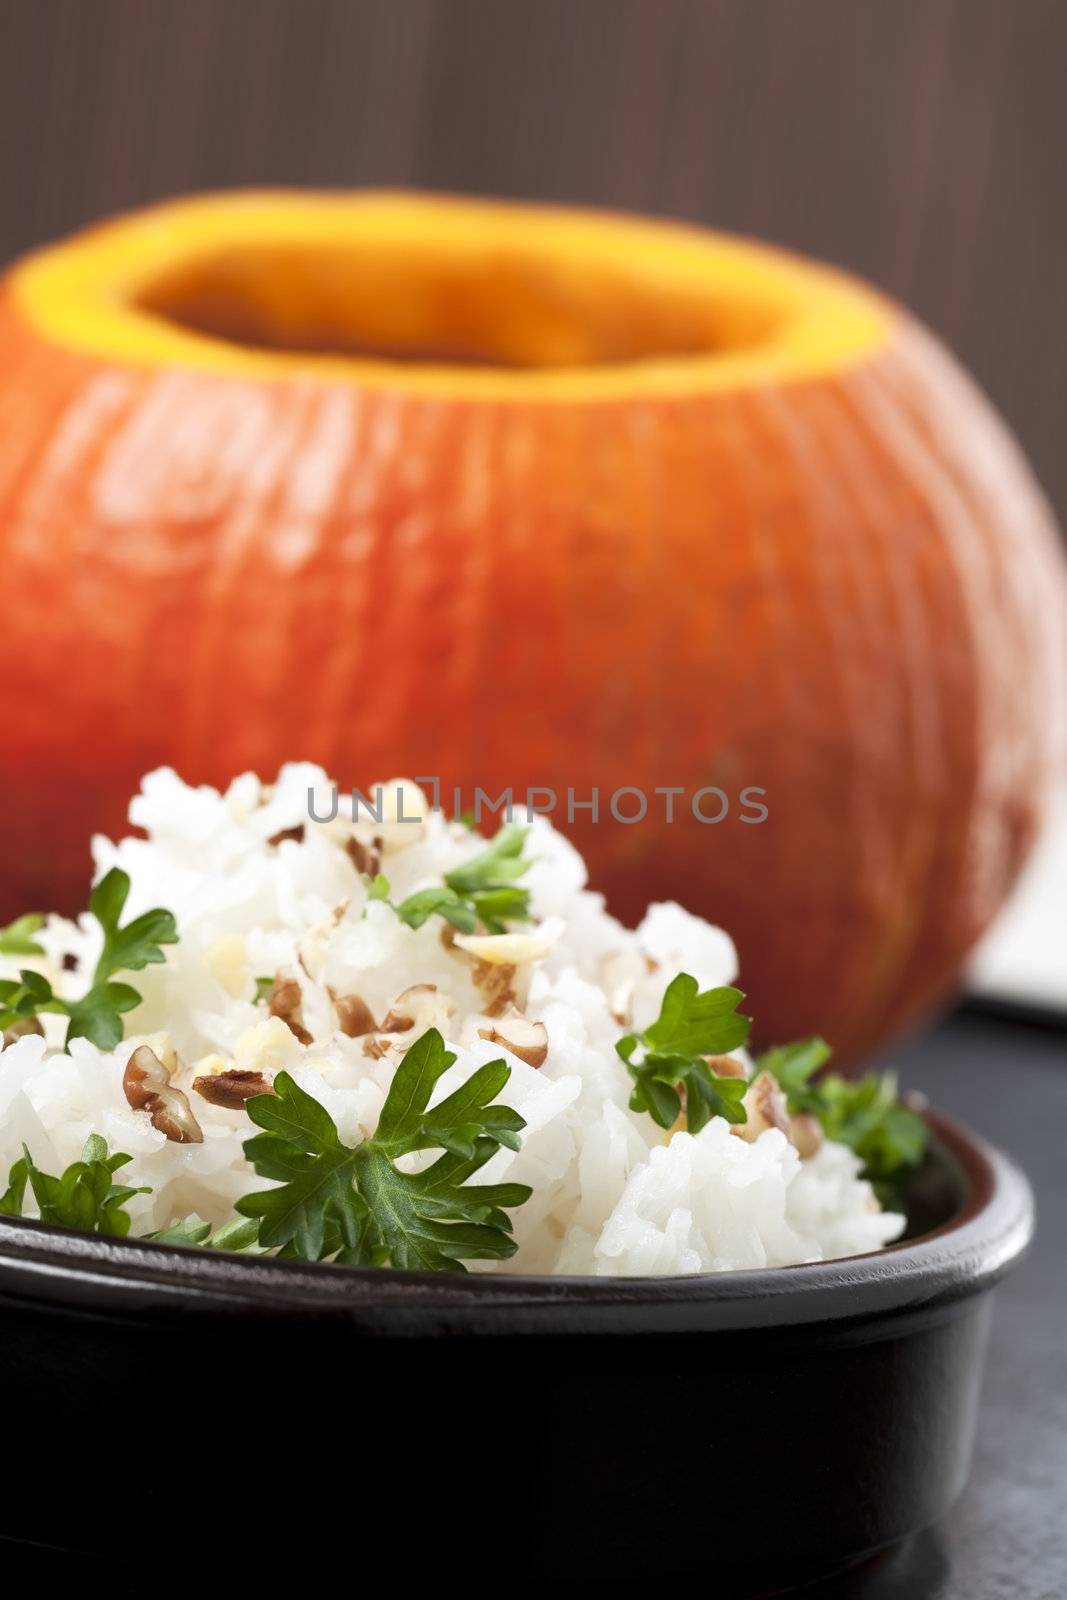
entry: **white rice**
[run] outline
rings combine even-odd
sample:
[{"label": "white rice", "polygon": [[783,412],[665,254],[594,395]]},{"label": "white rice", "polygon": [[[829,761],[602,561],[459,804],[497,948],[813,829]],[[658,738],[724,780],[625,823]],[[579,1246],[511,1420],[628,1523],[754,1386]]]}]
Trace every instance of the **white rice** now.
[{"label": "white rice", "polygon": [[[548,1058],[536,1069],[478,1035],[491,1024],[469,954],[444,944],[438,915],[412,931],[382,901],[368,903],[365,883],[343,846],[355,831],[364,843],[384,837],[382,866],[397,901],[485,848],[483,839],[432,811],[410,786],[404,793],[404,815],[424,813],[418,823],[352,822],[350,805],[332,824],[308,822],[309,788],[323,816],[334,791],[319,768],[294,763],[269,788],[249,773],[225,791],[188,787],[166,768],[148,775],[128,815],[148,836],[92,842],[97,876],[118,864],[133,882],[124,920],[156,905],[173,910],[181,937],[164,964],[129,976],[144,1002],[126,1017],[126,1040],[111,1054],[79,1039],[61,1054],[65,1018],[47,1017],[48,1038],[24,1037],[0,1053],[0,1177],[27,1144],[38,1166],[56,1173],[77,1158],[90,1131],[134,1157],[120,1181],[153,1188],[129,1202],[134,1234],[153,1231],[191,1214],[221,1224],[243,1194],[266,1186],[244,1159],[241,1142],[253,1131],[246,1113],[216,1107],[190,1089],[194,1075],[231,1066],[272,1076],[283,1067],[327,1108],[348,1144],[372,1134],[405,1039],[378,1060],[338,1030],[330,994],[359,994],[379,1021],[409,984],[437,985],[436,1022],[458,1059],[438,1087],[441,1098],[485,1062],[506,1054],[513,1073],[503,1096],[528,1122],[519,1153],[501,1150],[475,1181],[515,1180],[533,1186],[532,1199],[512,1213],[519,1250],[508,1262],[471,1264],[475,1271],[655,1276],[786,1265],[876,1250],[900,1234],[904,1218],[881,1211],[852,1151],[828,1142],[806,1162],[775,1127],[748,1143],[716,1117],[697,1135],[665,1131],[627,1106],[632,1083],[613,1046],[624,1030],[612,1010],[627,1004],[635,1027],[651,1023],[670,979],[684,969],[704,988],[733,981],[737,960],[729,936],[672,904],[654,904],[632,933],[608,915],[574,848],[541,817],[533,817],[526,849],[535,929],[519,938],[516,989],[526,1016],[546,1024]],[[140,1042],[179,1053],[173,1082],[186,1091],[204,1136],[202,1144],[171,1143],[126,1102],[121,1079],[132,1049]],[[4,976],[36,965],[65,998],[81,993],[96,957],[99,929],[87,915],[78,925],[52,916],[40,938],[49,957],[0,961]],[[255,978],[280,972],[300,979],[309,1046],[252,999]],[[304,823],[304,839],[267,842]],[[78,972],[63,970],[69,953],[79,957]]]}]

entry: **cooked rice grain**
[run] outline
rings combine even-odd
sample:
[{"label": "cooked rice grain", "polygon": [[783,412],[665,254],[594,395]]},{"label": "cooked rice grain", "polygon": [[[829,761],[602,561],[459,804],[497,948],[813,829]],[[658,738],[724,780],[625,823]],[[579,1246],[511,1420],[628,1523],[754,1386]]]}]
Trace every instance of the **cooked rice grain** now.
[{"label": "cooked rice grain", "polygon": [[[499,1151],[478,1181],[516,1180],[533,1186],[532,1198],[513,1214],[519,1250],[509,1262],[474,1264],[475,1271],[659,1275],[783,1265],[875,1250],[899,1235],[904,1219],[881,1211],[850,1149],[827,1142],[806,1162],[776,1127],[747,1144],[716,1117],[696,1136],[664,1131],[627,1107],[631,1081],[613,1046],[623,1029],[652,1022],[669,980],[684,969],[704,988],[733,981],[737,962],[729,936],[673,904],[653,904],[636,931],[625,930],[590,891],[578,852],[540,816],[531,819],[528,846],[534,930],[508,945],[464,949],[435,915],[416,931],[401,924],[388,904],[369,900],[356,862],[372,851],[397,901],[484,849],[484,841],[434,812],[409,788],[403,808],[417,823],[352,821],[350,812],[322,825],[308,820],[309,789],[324,816],[333,791],[320,768],[293,763],[269,787],[244,774],[224,793],[187,786],[166,768],[147,776],[129,814],[148,837],[92,841],[97,876],[118,865],[131,876],[128,918],[159,904],[174,911],[181,937],[164,964],[135,975],[144,1003],[126,1018],[127,1038],[112,1054],[79,1039],[62,1055],[63,1018],[45,1018],[46,1037],[22,1037],[0,1053],[0,1163],[5,1171],[27,1143],[38,1165],[56,1172],[77,1158],[90,1131],[134,1157],[121,1179],[153,1190],[130,1201],[134,1233],[146,1233],[194,1213],[215,1225],[227,1220],[238,1197],[264,1185],[243,1159],[248,1115],[193,1091],[194,1078],[227,1071],[260,1073],[267,1082],[283,1067],[326,1107],[349,1144],[372,1133],[402,1050],[433,1022],[459,1057],[438,1087],[441,1098],[485,1062],[507,1053],[513,1074],[504,1097],[527,1121],[521,1152]],[[126,1102],[122,1075],[133,1049],[142,1044],[179,1057],[172,1082],[190,1096],[203,1143],[175,1144]],[[77,926],[53,916],[41,937],[48,959],[2,962],[4,973],[37,964],[61,996],[77,996],[96,959],[98,928],[87,916]],[[548,1052],[536,1068],[501,1045],[515,1010],[547,1030]],[[355,995],[374,1020],[413,1021],[411,1030],[349,1034],[334,1001]],[[274,1007],[254,999],[257,978],[296,984]],[[397,1017],[397,998],[421,985],[418,1018]]]}]

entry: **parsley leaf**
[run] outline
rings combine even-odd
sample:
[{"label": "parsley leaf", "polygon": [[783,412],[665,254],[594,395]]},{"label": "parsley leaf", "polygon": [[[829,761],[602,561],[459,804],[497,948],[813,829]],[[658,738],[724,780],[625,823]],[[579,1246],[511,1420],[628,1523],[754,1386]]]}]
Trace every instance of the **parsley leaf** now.
[{"label": "parsley leaf", "polygon": [[706,1058],[731,1051],[746,1041],[751,1023],[735,1011],[743,994],[728,986],[700,993],[695,979],[682,973],[667,988],[657,1020],[642,1032],[620,1038],[615,1048],[634,1080],[630,1109],[649,1113],[661,1128],[673,1128],[684,1106],[688,1131],[696,1133],[716,1114],[737,1125],[748,1120],[743,1101],[750,1082],[763,1071],[771,1072],[785,1093],[789,1114],[805,1113],[816,1116],[827,1139],[847,1144],[863,1161],[863,1172],[883,1204],[899,1203],[901,1181],[922,1159],[930,1134],[924,1119],[899,1101],[895,1074],[886,1072],[851,1081],[837,1074],[815,1076],[831,1056],[830,1047],[817,1036],[766,1051],[756,1060],[753,1079],[716,1076]]},{"label": "parsley leaf", "polygon": [[408,896],[394,908],[399,919],[414,930],[421,927],[431,915],[438,914],[462,932],[472,933],[477,930],[479,918],[474,908],[453,889],[447,886],[436,886],[415,892]]},{"label": "parsley leaf", "polygon": [[[39,1170],[26,1146],[22,1157],[10,1168],[7,1190],[0,1196],[0,1215],[23,1218],[27,1188],[34,1195],[41,1222],[110,1237],[125,1237],[129,1232],[131,1220],[124,1206],[134,1194],[151,1194],[151,1188],[114,1184],[114,1174],[133,1158],[123,1153],[109,1154],[106,1141],[97,1134],[89,1135],[79,1160],[67,1167],[59,1178]],[[254,1254],[264,1253],[258,1245],[258,1223],[237,1217],[215,1229],[194,1215],[145,1237],[149,1240]]]},{"label": "parsley leaf", "polygon": [[194,1215],[147,1236],[154,1242],[158,1242],[230,1251],[236,1253],[261,1254],[266,1253],[258,1243],[259,1224],[255,1219],[235,1218],[216,1229]]},{"label": "parsley leaf", "polygon": [[57,1008],[66,1012],[70,1019],[63,1047],[69,1050],[70,1041],[78,1037],[85,1037],[103,1051],[113,1050],[124,1038],[124,1026],[121,1019],[122,1014],[135,1008],[141,1001],[140,993],[128,984],[105,982],[101,984],[95,983],[85,996],[73,1002],[57,1002]]},{"label": "parsley leaf", "polygon": [[23,1157],[10,1169],[8,1189],[0,1199],[0,1214],[22,1217],[27,1184],[32,1191],[42,1222],[112,1237],[124,1237],[129,1231],[131,1221],[124,1204],[136,1193],[151,1193],[149,1189],[118,1185],[113,1182],[114,1173],[133,1158],[123,1153],[108,1154],[106,1140],[92,1133],[86,1141],[80,1160],[70,1165],[60,1177],[51,1176],[36,1166],[28,1149],[23,1145]]},{"label": "parsley leaf", "polygon": [[812,1037],[782,1046],[772,1048],[757,1057],[756,1070],[769,1070],[787,1095],[790,1111],[814,1112],[818,1097],[817,1086],[811,1083],[814,1074],[831,1058],[832,1050],[820,1037]]},{"label": "parsley leaf", "polygon": [[[245,1103],[249,1116],[266,1131],[245,1142],[243,1150],[259,1175],[277,1180],[281,1186],[244,1197],[236,1206],[241,1215],[260,1218],[259,1242],[290,1257],[314,1261],[331,1258],[340,1264],[463,1272],[463,1259],[506,1259],[516,1250],[506,1209],[524,1204],[532,1190],[521,1184],[470,1185],[467,1181],[503,1146],[517,1150],[524,1121],[511,1109],[493,1102],[511,1074],[503,1059],[480,1067],[465,1084],[432,1109],[428,1108],[434,1085],[456,1059],[434,1028],[415,1041],[398,1067],[373,1137],[352,1148],[343,1144],[327,1111],[285,1072],[276,1075],[273,1095],[257,1096]],[[444,1152],[430,1165],[412,1174],[395,1165],[399,1157],[431,1148]]]},{"label": "parsley leaf", "polygon": [[353,1151],[342,1144],[328,1112],[284,1071],[274,1078],[274,1095],[252,1097],[245,1104],[252,1121],[267,1131],[244,1142],[244,1152],[258,1174],[278,1181],[281,1187],[248,1195],[236,1204],[241,1215],[260,1218],[260,1239],[266,1247],[293,1244],[302,1259],[317,1260],[322,1256],[327,1217],[338,1222],[347,1245],[354,1243],[359,1234],[363,1210],[353,1185],[354,1174]]},{"label": "parsley leaf", "polygon": [[[114,1174],[133,1158],[123,1153],[109,1154],[106,1140],[93,1133],[86,1141],[80,1160],[70,1165],[59,1178],[39,1170],[25,1145],[23,1155],[10,1169],[7,1190],[0,1197],[0,1215],[24,1217],[27,1187],[32,1192],[42,1222],[111,1237],[126,1237],[131,1220],[124,1206],[134,1194],[153,1192],[150,1188],[114,1184]],[[216,1229],[194,1216],[144,1237],[154,1241],[257,1254],[264,1253],[258,1246],[258,1223],[238,1217]]]},{"label": "parsley leaf", "polygon": [[0,931],[0,955],[13,956],[24,955],[37,956],[45,954],[44,948],[32,937],[44,926],[45,918],[37,913],[30,913],[18,918]]},{"label": "parsley leaf", "polygon": [[25,1192],[28,1179],[28,1166],[25,1157],[16,1161],[10,1169],[7,1189],[0,1197],[0,1215],[18,1217],[22,1217]]},{"label": "parsley leaf", "polygon": [[[433,915],[439,915],[463,933],[475,933],[481,928],[490,933],[505,933],[508,924],[529,920],[529,892],[515,883],[533,863],[522,855],[528,829],[509,822],[500,828],[484,852],[444,875],[444,883],[413,892],[393,908],[400,921],[417,930]],[[389,901],[389,880],[379,874],[367,881],[368,899]]]},{"label": "parsley leaf", "polygon": [[35,1019],[43,1013],[64,1011],[64,1007],[54,996],[50,983],[39,973],[24,968],[17,979],[0,979],[0,1030],[10,1038],[35,1030]]},{"label": "parsley leaf", "polygon": [[164,963],[165,955],[161,946],[178,942],[178,934],[173,913],[160,907],[149,910],[122,927],[118,924],[129,894],[130,878],[120,868],[112,868],[94,889],[90,901],[90,910],[102,927],[104,935],[104,946],[94,973],[94,986],[103,983],[117,971],[137,971],[148,965]]},{"label": "parsley leaf", "polygon": [[756,1070],[770,1070],[787,1094],[788,1111],[812,1114],[819,1120],[826,1138],[849,1145],[863,1161],[863,1176],[870,1181],[883,1204],[899,1203],[901,1184],[922,1159],[929,1140],[929,1127],[917,1113],[899,1102],[896,1076],[893,1072],[872,1073],[854,1080],[832,1073],[815,1079],[814,1074],[831,1056],[830,1048],[820,1039],[812,1038],[768,1051],[757,1059]]},{"label": "parsley leaf", "polygon": [[489,933],[504,932],[506,922],[527,920],[529,916],[529,890],[517,887],[517,882],[533,863],[522,855],[529,829],[514,823],[507,823],[499,829],[484,852],[445,874],[445,884],[468,902]]},{"label": "parsley leaf", "polygon": [[142,997],[131,985],[111,981],[114,972],[133,971],[166,961],[162,945],[177,943],[178,935],[173,913],[158,907],[145,912],[123,927],[119,922],[130,891],[130,879],[122,869],[112,868],[94,888],[90,900],[90,911],[102,927],[104,942],[89,991],[75,1002],[57,1002],[70,1018],[65,1040],[65,1049],[75,1037],[85,1037],[104,1051],[113,1049],[124,1037],[122,1014],[137,1007]]},{"label": "parsley leaf", "polygon": [[[173,913],[156,907],[120,927],[120,919],[130,890],[130,879],[124,871],[113,867],[93,890],[89,910],[101,925],[104,943],[88,992],[73,1002],[56,996],[48,980],[36,972],[21,970],[18,980],[0,980],[0,1030],[15,1026],[25,1027],[29,1020],[45,1013],[64,1014],[69,1018],[64,1047],[68,1049],[73,1038],[85,1037],[102,1050],[111,1050],[124,1038],[122,1015],[140,1004],[141,994],[129,984],[112,982],[115,972],[139,970],[166,960],[162,946],[177,942],[178,934]],[[43,918],[21,918],[4,932],[9,937],[14,929],[16,942],[34,943],[29,937],[42,923]],[[37,945],[26,953],[43,953]]]},{"label": "parsley leaf", "polygon": [[733,1124],[747,1121],[743,1101],[748,1085],[744,1078],[715,1075],[706,1057],[725,1054],[746,1042],[751,1022],[735,1009],[744,997],[740,990],[726,986],[700,992],[695,978],[683,972],[666,989],[658,1019],[642,1032],[625,1035],[615,1046],[635,1082],[630,1101],[631,1110],[648,1112],[659,1126],[671,1129],[682,1112],[684,1090],[687,1129],[697,1134],[712,1116],[720,1115]]}]

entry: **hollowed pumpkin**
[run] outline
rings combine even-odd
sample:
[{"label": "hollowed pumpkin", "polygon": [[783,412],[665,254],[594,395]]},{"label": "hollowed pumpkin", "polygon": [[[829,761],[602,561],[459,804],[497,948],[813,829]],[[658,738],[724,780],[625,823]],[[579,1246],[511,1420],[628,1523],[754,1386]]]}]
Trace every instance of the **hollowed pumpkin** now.
[{"label": "hollowed pumpkin", "polygon": [[[577,810],[573,830],[620,914],[672,895],[735,932],[754,1011],[769,1035],[822,1030],[853,1055],[916,1016],[944,990],[1014,879],[1063,741],[1064,574],[1047,507],[1004,427],[949,356],[898,308],[839,274],[768,249],[692,229],[589,214],[411,196],[262,194],[183,200],[101,227],[28,259],[6,277],[0,301],[0,524],[6,604],[0,636],[2,877],[7,909],[82,903],[89,828],[118,829],[136,775],[161,761],[210,782],[306,755],[351,783],[405,771],[464,786],[601,790],[601,821]],[[696,822],[683,795],[669,824],[655,788],[711,786],[734,799],[719,825]],[[630,827],[610,820],[606,800],[623,785],[649,793],[649,817]],[[745,823],[736,799],[745,785],[766,790],[767,821]]]}]

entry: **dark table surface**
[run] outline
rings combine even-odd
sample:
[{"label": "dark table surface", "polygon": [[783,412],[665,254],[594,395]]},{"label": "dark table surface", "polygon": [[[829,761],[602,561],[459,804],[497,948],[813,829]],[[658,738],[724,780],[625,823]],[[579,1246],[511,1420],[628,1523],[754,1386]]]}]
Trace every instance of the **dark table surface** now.
[{"label": "dark table surface", "polygon": [[962,1012],[891,1056],[905,1086],[923,1089],[936,1107],[967,1123],[1014,1157],[1029,1175],[1037,1198],[1038,1230],[1029,1258],[997,1291],[973,1471],[965,1494],[944,1522],[859,1575],[804,1591],[817,1600],[1067,1600],[1067,1099],[1067,1025],[1060,1029]]},{"label": "dark table surface", "polygon": [[[892,1054],[904,1086],[924,1089],[935,1106],[969,1124],[1013,1156],[1028,1173],[1037,1195],[1039,1218],[1035,1243],[1026,1262],[998,1289],[973,1472],[963,1497],[944,1521],[860,1572],[803,1590],[804,1600],[1067,1600],[1067,1217],[1067,1030],[963,1012]],[[6,1578],[65,1577],[85,1568],[85,1559],[0,1543],[0,1570]],[[112,1583],[111,1594],[141,1592]]]}]

